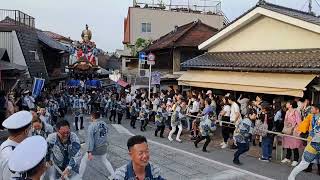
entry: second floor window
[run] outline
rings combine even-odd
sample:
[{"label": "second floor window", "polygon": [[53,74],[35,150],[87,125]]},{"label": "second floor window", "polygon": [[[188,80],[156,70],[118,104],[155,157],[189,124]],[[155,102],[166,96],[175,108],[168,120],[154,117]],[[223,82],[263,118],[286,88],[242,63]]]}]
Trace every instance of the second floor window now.
[{"label": "second floor window", "polygon": [[151,23],[142,23],[142,32],[145,33],[151,32]]}]

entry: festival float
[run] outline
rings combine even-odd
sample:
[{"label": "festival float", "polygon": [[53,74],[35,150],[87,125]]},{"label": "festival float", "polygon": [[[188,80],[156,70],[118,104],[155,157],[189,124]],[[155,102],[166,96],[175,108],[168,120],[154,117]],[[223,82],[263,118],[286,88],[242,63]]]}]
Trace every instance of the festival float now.
[{"label": "festival float", "polygon": [[81,35],[82,41],[76,41],[72,43],[72,46],[70,46],[70,59],[69,64],[66,68],[66,71],[69,75],[69,79],[66,86],[75,91],[76,89],[84,91],[91,89],[101,88],[101,83],[98,78],[100,71],[101,71],[97,61],[98,61],[97,54],[98,56],[99,51],[96,47],[95,42],[91,41],[92,37],[92,33],[89,28],[87,24],[85,30],[83,30]]},{"label": "festival float", "polygon": [[68,74],[69,72],[70,77],[82,79],[92,78],[94,74],[98,74],[99,67],[97,64],[97,60],[98,50],[96,46],[95,42],[91,41],[92,36],[92,32],[89,29],[88,25],[87,24],[85,30],[83,30],[81,35],[82,41],[78,41],[74,42],[70,48],[70,55],[71,63],[66,67]]}]

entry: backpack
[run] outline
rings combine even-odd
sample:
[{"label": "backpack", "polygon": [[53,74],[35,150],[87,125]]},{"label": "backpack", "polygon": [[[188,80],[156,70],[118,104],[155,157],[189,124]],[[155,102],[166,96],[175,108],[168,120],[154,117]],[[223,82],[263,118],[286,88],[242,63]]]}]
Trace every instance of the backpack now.
[{"label": "backpack", "polygon": [[267,135],[268,128],[267,119],[268,121],[267,116],[267,115],[266,113],[264,117],[264,121],[263,123],[260,119],[256,120],[256,123],[254,129],[254,134],[264,137]]}]

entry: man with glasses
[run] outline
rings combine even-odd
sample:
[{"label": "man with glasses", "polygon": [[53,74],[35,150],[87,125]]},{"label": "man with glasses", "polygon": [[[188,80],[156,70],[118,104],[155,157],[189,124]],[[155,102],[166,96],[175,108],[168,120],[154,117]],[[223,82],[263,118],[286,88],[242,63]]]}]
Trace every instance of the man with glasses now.
[{"label": "man with glasses", "polygon": [[150,155],[149,153],[149,149],[146,138],[144,136],[138,135],[130,138],[129,139],[127,143],[129,154],[131,161],[127,164],[117,169],[113,178],[115,180],[126,180],[130,179],[135,180],[143,180],[148,179],[157,180],[161,180],[165,179],[161,176],[161,173],[160,168],[154,165],[149,162]]},{"label": "man with glasses", "polygon": [[[59,121],[56,125],[57,132],[49,135],[47,139],[48,145],[48,149],[47,162],[51,165],[55,166],[50,168],[49,176],[50,180],[54,180],[58,178],[65,179],[66,176],[71,180],[79,179],[79,167],[81,160],[81,150],[80,152],[81,147],[79,139],[76,134],[70,131],[70,125],[68,121],[62,120],[64,121]],[[57,170],[54,168],[59,168],[63,173],[57,176]]]}]

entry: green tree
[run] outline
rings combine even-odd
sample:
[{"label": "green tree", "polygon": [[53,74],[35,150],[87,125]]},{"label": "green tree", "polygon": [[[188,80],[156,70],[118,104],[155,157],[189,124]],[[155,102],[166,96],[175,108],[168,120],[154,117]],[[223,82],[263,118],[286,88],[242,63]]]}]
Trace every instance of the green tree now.
[{"label": "green tree", "polygon": [[133,56],[137,56],[139,51],[140,51],[147,47],[151,44],[152,40],[147,40],[142,38],[138,38],[135,43],[134,45],[128,45],[128,46],[131,50],[131,55]]}]

